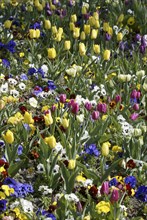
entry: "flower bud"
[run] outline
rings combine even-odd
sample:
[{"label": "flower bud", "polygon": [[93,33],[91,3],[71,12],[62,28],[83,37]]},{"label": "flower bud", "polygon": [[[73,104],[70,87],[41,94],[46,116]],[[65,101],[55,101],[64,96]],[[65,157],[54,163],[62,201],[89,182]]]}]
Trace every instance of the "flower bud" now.
[{"label": "flower bud", "polygon": [[71,42],[67,40],[67,41],[64,42],[64,49],[66,50],[70,50],[71,46]]},{"label": "flower bud", "polygon": [[121,102],[121,96],[120,95],[116,95],[115,99],[116,103]]},{"label": "flower bud", "polygon": [[93,120],[97,120],[99,117],[99,112],[97,111],[93,111],[92,114],[92,118]]},{"label": "flower bud", "polygon": [[12,21],[8,20],[7,19],[4,23],[4,27],[7,29],[11,29],[10,28],[12,24]]},{"label": "flower bud", "polygon": [[52,28],[52,34],[57,34],[58,30],[57,32],[57,27],[56,26],[52,26],[51,30]]},{"label": "flower bud", "polygon": [[119,199],[119,194],[118,189],[113,189],[110,200],[112,201],[110,202],[117,202]]},{"label": "flower bud", "polygon": [[56,140],[54,136],[49,136],[51,137],[46,137],[44,140],[49,146],[52,150],[56,145]]},{"label": "flower bud", "polygon": [[80,37],[81,40],[85,40],[86,36],[84,31],[82,31]]},{"label": "flower bud", "polygon": [[73,103],[72,106],[71,112],[75,114],[77,114],[79,110],[79,104],[77,103]]},{"label": "flower bud", "polygon": [[28,124],[33,124],[34,122],[34,121],[32,117],[32,113],[30,113],[26,111],[25,110],[24,118],[24,122]]},{"label": "flower bud", "polygon": [[96,29],[92,29],[91,35],[91,39],[96,39],[98,34],[98,30]]},{"label": "flower bud", "polygon": [[100,190],[101,195],[105,194],[108,195],[109,193],[109,183],[110,182],[106,181],[105,182],[104,181]]},{"label": "flower bud", "polygon": [[48,58],[51,59],[55,59],[56,57],[56,50],[53,48],[49,48],[48,51]]},{"label": "flower bud", "polygon": [[66,129],[69,127],[69,119],[63,118],[61,121],[61,124],[65,130]]},{"label": "flower bud", "polygon": [[75,23],[76,21],[77,23],[77,15],[75,14],[70,16],[72,17],[70,18],[71,22]]},{"label": "flower bud", "polygon": [[121,32],[117,34],[117,41],[122,41],[123,37],[123,34]]},{"label": "flower bud", "polygon": [[61,94],[59,100],[60,98],[60,101],[61,103],[65,103],[66,101],[66,94]]},{"label": "flower bud", "polygon": [[71,160],[68,161],[68,169],[71,170],[75,169],[76,164],[76,160],[71,159]]},{"label": "flower bud", "polygon": [[51,28],[51,24],[50,20],[45,20],[44,22],[44,26],[46,30],[52,29]]},{"label": "flower bud", "polygon": [[13,133],[9,130],[7,130],[6,134],[3,134],[2,136],[4,139],[6,143],[11,144],[14,142],[14,137]]},{"label": "flower bud", "polygon": [[75,38],[79,38],[80,34],[80,28],[76,27],[73,29],[73,37]]},{"label": "flower bud", "polygon": [[111,55],[110,50],[105,50],[103,54],[103,59],[107,61],[110,59],[110,53]]},{"label": "flower bud", "polygon": [[85,105],[85,107],[89,112],[92,108],[92,104],[90,102],[86,102]]},{"label": "flower bud", "polygon": [[106,113],[107,111],[107,107],[106,103],[98,103],[97,108],[98,111],[102,113]]},{"label": "flower bud", "polygon": [[90,33],[90,25],[86,24],[84,26],[84,31],[86,35],[89,35]]},{"label": "flower bud", "polygon": [[46,114],[44,117],[46,127],[47,126],[48,126],[52,124],[53,124],[53,119],[51,115],[52,114]]},{"label": "flower bud", "polygon": [[109,147],[112,145],[108,142],[104,142],[102,145],[101,151],[102,155],[106,157],[107,156],[109,155]]},{"label": "flower bud", "polygon": [[133,109],[136,111],[140,110],[139,109],[139,104],[135,103],[133,106]]},{"label": "flower bud", "polygon": [[132,115],[131,113],[130,119],[134,121],[135,120],[138,118],[139,114],[137,113],[133,113]]},{"label": "flower bud", "polygon": [[100,45],[96,44],[95,45],[94,43],[93,48],[94,53],[99,54],[100,52]]},{"label": "flower bud", "polygon": [[81,56],[84,56],[86,54],[86,50],[85,45],[84,43],[79,43],[79,52]]}]

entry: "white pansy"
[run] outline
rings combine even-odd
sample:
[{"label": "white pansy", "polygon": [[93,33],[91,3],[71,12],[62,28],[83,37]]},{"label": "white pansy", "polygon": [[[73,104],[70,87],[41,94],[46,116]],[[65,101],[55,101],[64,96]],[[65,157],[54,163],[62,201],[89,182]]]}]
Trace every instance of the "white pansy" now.
[{"label": "white pansy", "polygon": [[35,172],[40,173],[44,173],[45,169],[43,164],[39,163],[37,166],[37,171]]},{"label": "white pansy", "polygon": [[13,89],[11,90],[10,91],[10,95],[11,95],[16,98],[19,97],[19,91],[15,90],[17,89]]},{"label": "white pansy", "polygon": [[83,184],[85,188],[86,187],[94,185],[93,184],[93,180],[89,179],[86,179]]},{"label": "white pansy", "polygon": [[63,150],[63,147],[60,142],[57,142],[55,148],[52,150],[55,151],[57,153],[58,153]]},{"label": "white pansy", "polygon": [[79,198],[73,193],[69,194],[67,194],[65,195],[65,199],[70,202],[77,202],[75,203],[79,202]]},{"label": "white pansy", "polygon": [[29,201],[25,199],[21,198],[20,201],[22,207],[24,212],[31,213],[33,212],[33,206],[32,202]]},{"label": "white pansy", "polygon": [[26,86],[26,85],[22,82],[18,85],[21,90],[25,90]]},{"label": "white pansy", "polygon": [[1,85],[0,88],[0,93],[7,93],[8,91],[8,83],[5,83]]},{"label": "white pansy", "polygon": [[47,65],[43,64],[41,67],[41,68],[44,72],[46,75],[48,71],[48,69]]},{"label": "white pansy", "polygon": [[77,115],[76,118],[79,123],[82,123],[84,120],[84,114],[79,114],[81,115]]},{"label": "white pansy", "polygon": [[29,104],[33,107],[36,108],[38,104],[38,101],[33,97],[32,96],[29,100]]},{"label": "white pansy", "polygon": [[52,172],[54,175],[58,173],[60,168],[60,166],[56,164],[54,167]]},{"label": "white pansy", "polygon": [[14,78],[9,78],[8,80],[8,84],[13,86],[17,85],[17,80],[13,79]]}]

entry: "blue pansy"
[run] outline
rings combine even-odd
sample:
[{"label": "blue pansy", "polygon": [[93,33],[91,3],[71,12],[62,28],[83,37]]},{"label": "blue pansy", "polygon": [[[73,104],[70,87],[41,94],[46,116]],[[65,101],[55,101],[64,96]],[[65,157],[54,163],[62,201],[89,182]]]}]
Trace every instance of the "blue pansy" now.
[{"label": "blue pansy", "polygon": [[6,210],[6,205],[7,201],[5,199],[1,199],[0,202],[0,213],[1,213]]},{"label": "blue pansy", "polygon": [[118,184],[118,180],[117,182],[116,178],[114,178],[110,180],[109,183],[109,187],[114,186],[116,186]]},{"label": "blue pansy", "polygon": [[6,59],[2,59],[2,63],[4,67],[9,68],[10,66],[10,62]]},{"label": "blue pansy", "polygon": [[48,88],[51,90],[55,90],[56,88],[56,86],[52,80],[48,80]]},{"label": "blue pansy", "polygon": [[97,156],[101,155],[100,154],[100,153],[97,148],[96,144],[92,144],[88,145],[85,145],[84,150],[87,154]]},{"label": "blue pansy", "polygon": [[5,48],[11,52],[12,53],[16,52],[15,51],[15,49],[16,43],[12,40],[10,40],[5,46]]},{"label": "blue pansy", "polygon": [[147,186],[142,185],[144,186],[139,186],[137,191],[135,195],[135,197],[139,200],[144,201],[142,202],[147,202]]},{"label": "blue pansy", "polygon": [[32,66],[30,69],[29,67],[28,74],[28,75],[32,75],[38,71],[34,68]]},{"label": "blue pansy", "polygon": [[135,187],[137,182],[135,177],[133,176],[127,176],[124,181],[126,185],[127,184],[129,184],[133,189]]}]

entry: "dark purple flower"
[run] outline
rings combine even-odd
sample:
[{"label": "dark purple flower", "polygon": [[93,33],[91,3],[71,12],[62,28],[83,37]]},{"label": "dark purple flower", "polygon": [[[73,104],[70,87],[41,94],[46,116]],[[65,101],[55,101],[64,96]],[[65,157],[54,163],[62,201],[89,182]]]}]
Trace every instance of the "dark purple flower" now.
[{"label": "dark purple flower", "polygon": [[133,109],[136,111],[140,110],[139,109],[139,104],[135,103],[133,106]]},{"label": "dark purple flower", "polygon": [[141,185],[143,186],[139,186],[137,192],[135,193],[135,197],[139,200],[144,201],[142,202],[147,202],[147,186]]},{"label": "dark purple flower", "polygon": [[86,102],[85,105],[85,107],[89,112],[92,108],[92,104],[90,102]]},{"label": "dark purple flower", "polygon": [[116,95],[115,99],[116,103],[121,102],[121,96],[120,95]]},{"label": "dark purple flower", "polygon": [[74,102],[71,107],[71,112],[75,114],[77,114],[79,110],[79,104],[75,102]]},{"label": "dark purple flower", "polygon": [[135,39],[136,41],[140,41],[141,39],[141,35],[140,34],[136,34]]},{"label": "dark purple flower", "polygon": [[52,80],[48,80],[48,88],[51,90],[55,90],[56,88],[56,87],[53,81]]},{"label": "dark purple flower", "polygon": [[6,209],[6,205],[7,201],[5,199],[1,199],[0,202],[0,213],[4,212]]},{"label": "dark purple flower", "polygon": [[2,64],[7,68],[11,67],[10,66],[10,62],[6,59],[2,59]]},{"label": "dark purple flower", "polygon": [[116,178],[114,178],[110,180],[109,183],[110,188],[112,186],[116,186],[118,184],[118,180],[117,182]]},{"label": "dark purple flower", "polygon": [[141,46],[139,48],[141,53],[144,54],[146,49],[147,48],[143,45],[139,45]]},{"label": "dark purple flower", "polygon": [[66,101],[66,94],[60,94],[60,97],[59,98],[61,103],[65,103]]},{"label": "dark purple flower", "polygon": [[110,34],[106,33],[105,36],[105,40],[107,41],[111,40],[111,36],[112,37]]}]

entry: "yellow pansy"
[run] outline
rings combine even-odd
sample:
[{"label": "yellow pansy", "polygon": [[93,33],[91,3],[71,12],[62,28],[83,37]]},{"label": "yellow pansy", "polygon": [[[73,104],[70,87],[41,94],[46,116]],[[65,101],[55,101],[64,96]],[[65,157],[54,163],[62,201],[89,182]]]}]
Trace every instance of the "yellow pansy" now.
[{"label": "yellow pansy", "polygon": [[7,198],[6,197],[6,196],[1,190],[0,192],[0,200]]},{"label": "yellow pansy", "polygon": [[0,173],[5,172],[6,171],[4,167],[2,167],[4,166],[0,167]]},{"label": "yellow pansy", "polygon": [[8,185],[2,185],[1,188],[3,190],[7,197],[8,195],[9,197],[9,195],[14,193],[14,189],[9,187]]},{"label": "yellow pansy", "polygon": [[108,202],[103,201],[99,202],[96,206],[96,210],[97,210],[99,214],[102,213],[108,213],[110,210],[110,203]]},{"label": "yellow pansy", "polygon": [[122,152],[122,148],[120,146],[116,145],[112,147],[112,151],[115,152]]},{"label": "yellow pansy", "polygon": [[127,24],[131,26],[132,25],[135,23],[135,18],[134,17],[130,17],[127,21]]},{"label": "yellow pansy", "polygon": [[81,175],[79,175],[76,177],[76,181],[79,182],[85,182],[86,180],[86,178]]}]

